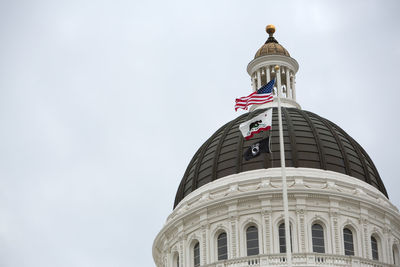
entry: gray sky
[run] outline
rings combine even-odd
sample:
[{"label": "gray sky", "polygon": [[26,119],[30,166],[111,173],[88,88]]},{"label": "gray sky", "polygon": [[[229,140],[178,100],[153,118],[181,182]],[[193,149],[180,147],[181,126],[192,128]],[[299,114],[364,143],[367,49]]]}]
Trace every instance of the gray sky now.
[{"label": "gray sky", "polygon": [[264,29],[267,24],[276,24],[277,30],[275,36],[300,64],[297,80],[298,101],[304,109],[314,112],[338,124],[363,146],[376,164],[393,203],[400,207],[398,160],[400,123],[398,118],[399,92],[400,33],[399,1],[134,1],[101,1],[85,0],[53,1],[38,0],[34,1],[0,1],[0,267],[103,267],[154,266],[151,251],[152,242],[171,211],[178,184],[191,158],[203,142],[222,125],[241,114],[233,109],[234,99],[250,92],[250,79],[246,72],[246,66],[267,37]]}]

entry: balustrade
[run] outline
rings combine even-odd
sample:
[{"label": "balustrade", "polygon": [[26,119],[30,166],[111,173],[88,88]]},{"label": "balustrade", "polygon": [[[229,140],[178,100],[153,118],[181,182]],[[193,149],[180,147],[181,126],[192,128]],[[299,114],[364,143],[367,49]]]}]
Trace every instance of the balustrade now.
[{"label": "balustrade", "polygon": [[[389,267],[394,265],[384,263],[372,260],[351,256],[329,254],[307,253],[294,253],[292,256],[292,265],[299,267],[317,266],[324,267],[322,266],[331,267]],[[213,264],[205,265],[201,267],[253,267],[286,266],[286,258],[285,254],[272,254],[270,255],[262,255],[232,259],[217,262]]]}]

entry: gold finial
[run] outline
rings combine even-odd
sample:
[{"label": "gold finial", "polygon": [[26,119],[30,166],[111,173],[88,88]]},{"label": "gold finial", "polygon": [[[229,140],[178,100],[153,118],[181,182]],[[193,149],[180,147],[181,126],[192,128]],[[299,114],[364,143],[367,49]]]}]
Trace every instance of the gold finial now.
[{"label": "gold finial", "polygon": [[277,71],[281,68],[277,65],[274,67],[276,71]]},{"label": "gold finial", "polygon": [[272,37],[276,29],[274,25],[271,24],[266,26],[266,32],[270,35],[268,36]]}]

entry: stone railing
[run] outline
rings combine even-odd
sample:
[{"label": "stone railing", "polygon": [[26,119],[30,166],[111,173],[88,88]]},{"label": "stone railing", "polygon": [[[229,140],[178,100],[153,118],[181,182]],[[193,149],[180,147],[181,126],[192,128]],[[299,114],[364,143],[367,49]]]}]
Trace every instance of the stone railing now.
[{"label": "stone railing", "polygon": [[[292,266],[300,267],[319,266],[323,267],[326,266],[371,267],[388,267],[393,265],[367,259],[357,257],[340,255],[309,253],[296,253],[292,255]],[[279,266],[287,266],[285,254],[274,254],[272,255],[262,255],[238,258],[221,261],[215,263],[201,266],[208,267],[256,267]]]}]

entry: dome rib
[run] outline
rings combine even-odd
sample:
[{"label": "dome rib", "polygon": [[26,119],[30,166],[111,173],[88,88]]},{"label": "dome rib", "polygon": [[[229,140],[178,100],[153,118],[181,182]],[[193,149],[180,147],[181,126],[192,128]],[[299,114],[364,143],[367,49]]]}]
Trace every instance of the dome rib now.
[{"label": "dome rib", "polygon": [[[347,138],[348,139],[355,150],[357,154],[360,159],[365,158],[360,149],[359,150],[360,145],[344,131],[338,126],[335,124],[333,124],[334,126],[343,132],[343,133]],[[364,173],[366,180],[367,183],[371,184],[371,179],[369,171],[364,160],[360,160],[361,163],[363,167]]]},{"label": "dome rib", "polygon": [[360,149],[364,156],[370,164],[372,169],[373,169],[374,173],[378,175],[376,177],[377,181],[377,185],[378,185],[381,192],[384,192],[385,195],[388,196],[386,189],[384,186],[383,182],[380,177],[375,165],[369,156],[363,148],[362,146],[361,146],[354,140],[355,143],[358,144]]},{"label": "dome rib", "polygon": [[320,137],[319,136],[313,123],[310,119],[305,112],[298,109],[294,109],[297,113],[301,115],[307,122],[315,139],[316,139],[316,144],[320,160],[320,164],[321,168],[322,169],[326,170],[327,168],[326,166],[325,153],[322,146]]},{"label": "dome rib", "polygon": [[[363,148],[352,138],[338,126],[314,113],[293,108],[282,108],[282,117],[286,162],[287,167],[316,168],[346,174],[372,185],[387,196],[385,187],[373,162]],[[265,133],[256,134],[251,140],[244,140],[239,129],[240,123],[248,120],[265,111],[265,109],[261,109],[242,115],[227,123],[215,132],[199,149],[189,163],[178,189],[175,200],[174,207],[189,194],[198,188],[215,180],[234,174],[247,171],[280,167],[280,159],[277,109],[273,107],[273,124],[269,134],[271,138],[271,152],[246,161],[243,158],[243,153],[252,144],[266,137]]]},{"label": "dome rib", "polygon": [[[195,170],[195,177],[199,177],[199,171],[206,152],[212,142],[223,130],[226,126],[228,124],[226,124],[219,129],[206,141],[202,150],[199,155],[199,160],[198,158],[197,164]],[[198,187],[198,183],[200,179],[196,179],[193,183],[192,185],[194,189],[191,191],[193,191]],[[221,143],[221,140],[220,141]]]},{"label": "dome rib", "polygon": [[223,132],[220,140],[217,146],[216,151],[216,155],[214,158],[212,169],[212,175],[211,180],[214,181],[217,177],[217,167],[219,156],[220,155],[223,142],[234,124],[236,120],[234,120],[228,123],[226,128]]},{"label": "dome rib", "polygon": [[[178,188],[178,191],[175,198],[174,207],[180,202],[180,200],[184,198],[184,192],[185,192],[184,188],[186,184],[189,177],[190,168],[188,167],[185,172],[184,175],[184,177],[181,182]],[[197,158],[197,157],[201,150],[201,146],[200,148],[195,154],[191,160],[188,166],[192,166]],[[204,147],[204,144],[203,145]],[[192,189],[193,191],[193,188]]]},{"label": "dome rib", "polygon": [[352,174],[351,169],[349,165],[349,161],[346,153],[345,152],[344,146],[341,140],[336,132],[333,128],[329,121],[316,114],[311,114],[314,116],[324,123],[323,124],[327,127],[334,138],[340,149],[341,154],[344,160],[344,165],[346,173],[347,174],[350,176],[352,176]]}]

